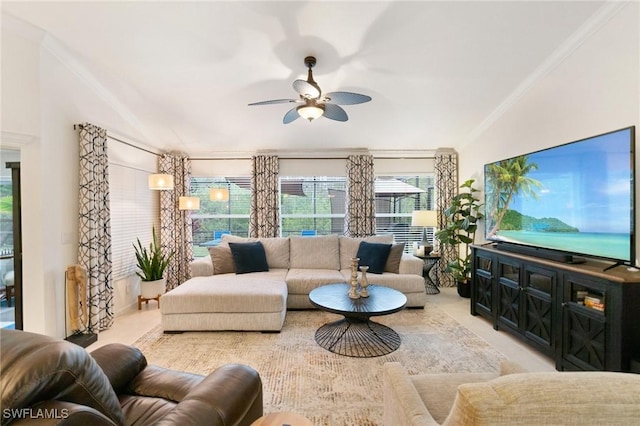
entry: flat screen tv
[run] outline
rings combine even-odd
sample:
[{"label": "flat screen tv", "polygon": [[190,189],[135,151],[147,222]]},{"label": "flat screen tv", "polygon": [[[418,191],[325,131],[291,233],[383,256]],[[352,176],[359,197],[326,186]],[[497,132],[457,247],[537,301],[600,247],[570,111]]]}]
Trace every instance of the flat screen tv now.
[{"label": "flat screen tv", "polygon": [[629,127],[555,147],[487,164],[484,168],[485,186],[485,239],[499,243],[497,247],[567,262],[580,262],[586,256],[632,265],[635,261],[634,215],[634,161],[635,127]]}]

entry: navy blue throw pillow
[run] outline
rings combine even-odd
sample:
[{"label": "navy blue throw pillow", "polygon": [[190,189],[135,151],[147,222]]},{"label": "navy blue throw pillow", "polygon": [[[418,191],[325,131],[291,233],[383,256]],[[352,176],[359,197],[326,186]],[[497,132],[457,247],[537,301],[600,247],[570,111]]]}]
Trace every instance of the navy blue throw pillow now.
[{"label": "navy blue throw pillow", "polygon": [[264,248],[261,242],[237,243],[230,242],[229,245],[231,251],[236,274],[242,274],[246,273],[267,271],[269,270],[267,262]]},{"label": "navy blue throw pillow", "polygon": [[369,266],[368,273],[381,274],[384,272],[385,267],[391,248],[392,244],[372,243],[361,241],[356,257],[360,258],[358,266]]}]

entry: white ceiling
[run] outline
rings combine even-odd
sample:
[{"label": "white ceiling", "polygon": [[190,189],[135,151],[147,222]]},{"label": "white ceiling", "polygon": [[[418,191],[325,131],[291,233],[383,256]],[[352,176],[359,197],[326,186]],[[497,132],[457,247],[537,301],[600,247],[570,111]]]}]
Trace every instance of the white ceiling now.
[{"label": "white ceiling", "polygon": [[[2,2],[2,12],[41,28],[63,45],[113,95],[142,136],[159,148],[182,150],[195,157],[261,150],[339,150],[365,147],[374,150],[423,150],[446,146],[459,148],[490,123],[494,117],[565,54],[577,45],[601,12],[605,2],[503,1],[493,2],[305,1],[95,2]],[[324,92],[347,90],[372,96],[372,102],[344,107],[350,120],[343,123],[323,118],[310,123],[300,119],[284,126],[282,119],[290,105],[246,106],[252,102],[297,96],[290,83],[307,75],[303,60],[309,54],[317,57],[314,77]]]}]

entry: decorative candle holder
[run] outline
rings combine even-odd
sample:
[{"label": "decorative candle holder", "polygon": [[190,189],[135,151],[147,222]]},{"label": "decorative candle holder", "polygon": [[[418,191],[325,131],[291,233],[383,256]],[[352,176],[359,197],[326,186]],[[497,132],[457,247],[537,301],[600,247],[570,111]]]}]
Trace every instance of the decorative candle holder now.
[{"label": "decorative candle holder", "polygon": [[349,285],[350,283],[350,289],[348,295],[351,299],[358,299],[360,296],[357,289],[358,284],[357,277],[358,264],[360,259],[358,258],[351,258],[351,275]]},{"label": "decorative candle holder", "polygon": [[360,284],[361,288],[360,293],[360,297],[368,297],[369,295],[367,288],[369,284],[367,279],[367,275],[366,274],[369,268],[369,266],[360,266],[361,276],[361,282]]}]

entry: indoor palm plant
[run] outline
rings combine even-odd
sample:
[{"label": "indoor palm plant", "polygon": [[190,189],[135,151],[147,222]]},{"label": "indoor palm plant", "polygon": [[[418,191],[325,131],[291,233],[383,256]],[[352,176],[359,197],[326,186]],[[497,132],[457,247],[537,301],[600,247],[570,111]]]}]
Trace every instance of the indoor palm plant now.
[{"label": "indoor palm plant", "polygon": [[446,271],[452,275],[458,286],[458,293],[464,297],[469,297],[471,272],[471,261],[470,246],[474,241],[478,223],[484,217],[480,210],[482,205],[477,195],[478,190],[473,187],[475,179],[469,179],[460,186],[461,191],[452,199],[451,203],[443,212],[446,220],[444,228],[436,233],[436,237],[444,244],[452,245],[457,249],[458,257],[447,264]]},{"label": "indoor palm plant", "polygon": [[154,227],[152,230],[152,240],[148,248],[143,246],[138,237],[137,242],[134,246],[137,262],[138,271],[136,273],[141,279],[140,293],[143,298],[154,298],[165,292],[166,285],[166,281],[164,277],[164,272],[168,264],[173,253],[166,255],[163,254]]}]

